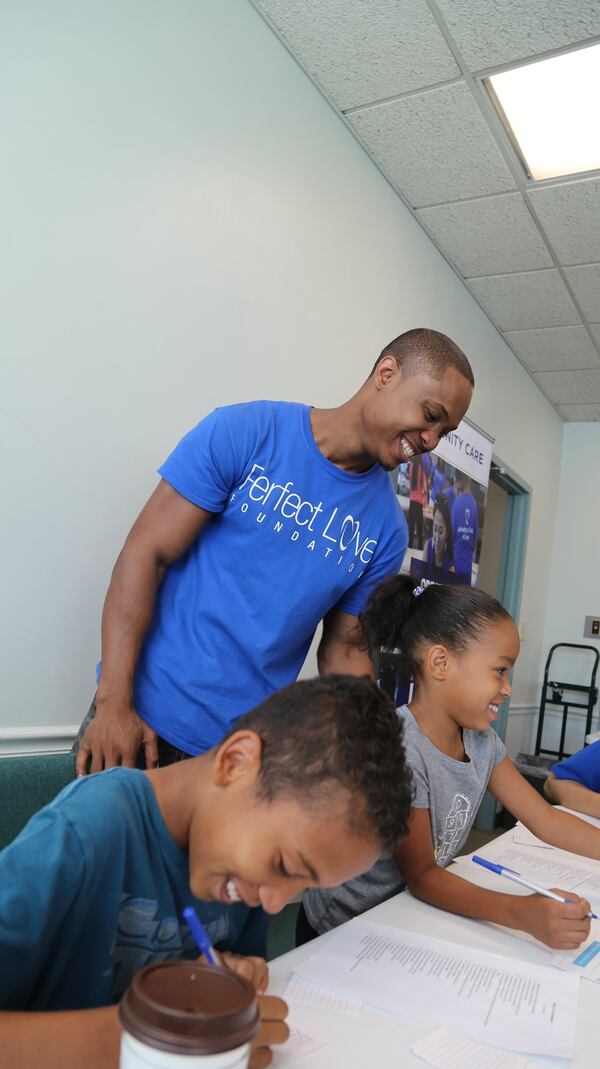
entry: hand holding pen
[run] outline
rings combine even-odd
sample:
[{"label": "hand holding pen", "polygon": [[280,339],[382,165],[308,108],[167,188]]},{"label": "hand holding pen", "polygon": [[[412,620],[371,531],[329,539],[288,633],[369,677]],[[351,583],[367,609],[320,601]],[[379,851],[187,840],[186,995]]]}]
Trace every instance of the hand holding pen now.
[{"label": "hand holding pen", "polygon": [[516,872],[482,858],[474,854],[472,860],[477,864],[533,891],[540,897],[532,895],[521,897],[514,896],[513,910],[516,922],[514,927],[527,932],[555,950],[577,949],[588,937],[590,929],[590,919],[597,919],[590,909],[590,904],[573,892],[539,887]]},{"label": "hand holding pen", "polygon": [[207,962],[230,969],[251,982],[258,994],[264,993],[268,985],[268,966],[263,958],[251,956],[242,956],[228,952],[218,953],[212,945],[205,929],[193,907],[186,907],[183,911],[183,916],[201,953]]}]

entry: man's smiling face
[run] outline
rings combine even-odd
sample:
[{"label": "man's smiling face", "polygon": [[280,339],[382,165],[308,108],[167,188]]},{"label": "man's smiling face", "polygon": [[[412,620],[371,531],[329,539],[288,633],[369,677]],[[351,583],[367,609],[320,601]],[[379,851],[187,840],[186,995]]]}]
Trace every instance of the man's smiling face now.
[{"label": "man's smiling face", "polygon": [[363,416],[365,447],[371,457],[376,460],[387,470],[392,470],[417,454],[427,452],[435,448],[443,435],[457,426],[467,411],[472,395],[472,387],[465,377],[453,367],[448,367],[440,379],[425,372],[404,376],[391,357],[381,361],[374,373],[371,395],[365,407]]}]

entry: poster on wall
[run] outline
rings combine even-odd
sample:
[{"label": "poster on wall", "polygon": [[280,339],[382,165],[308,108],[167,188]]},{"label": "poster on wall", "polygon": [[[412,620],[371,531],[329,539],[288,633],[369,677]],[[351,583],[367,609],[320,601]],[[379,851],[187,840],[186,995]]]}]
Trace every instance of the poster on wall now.
[{"label": "poster on wall", "polygon": [[[408,524],[408,545],[401,571],[412,575],[423,585],[434,583],[477,585],[486,500],[494,440],[469,420],[464,418],[457,428],[446,435],[433,452],[415,456],[412,461],[401,465],[392,473],[394,485]],[[410,700],[412,689],[411,680],[400,673],[397,650],[379,649],[377,661],[377,678],[380,686],[399,706]]]},{"label": "poster on wall", "polygon": [[448,583],[476,586],[485,513],[485,505],[492,457],[493,439],[469,420],[464,418],[457,428],[441,439],[437,448],[431,453],[417,455],[409,462],[400,466],[394,474],[395,488],[408,525],[408,546],[402,570],[425,582]]}]

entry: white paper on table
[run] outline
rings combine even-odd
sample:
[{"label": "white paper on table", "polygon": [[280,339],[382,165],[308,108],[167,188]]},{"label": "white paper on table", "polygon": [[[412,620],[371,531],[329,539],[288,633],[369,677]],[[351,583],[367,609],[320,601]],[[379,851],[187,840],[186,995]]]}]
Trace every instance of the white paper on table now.
[{"label": "white paper on table", "polygon": [[442,1027],[415,1043],[411,1048],[412,1052],[437,1069],[512,1069],[528,1069],[532,1064],[526,1056],[502,1050],[477,1042],[446,1027]]},{"label": "white paper on table", "polygon": [[[557,887],[567,891],[572,890],[582,897],[600,904],[600,862],[587,858],[578,858],[573,859],[574,855],[555,848],[549,851],[540,851],[534,848],[492,841],[477,851],[478,855],[488,860],[514,870],[526,879],[542,887],[548,888]],[[505,879],[498,874],[498,890],[507,891],[509,885]],[[465,855],[454,860],[462,864],[470,862],[472,855]]]},{"label": "white paper on table", "polygon": [[586,941],[576,950],[549,952],[548,964],[560,969],[577,974],[583,978],[600,984],[600,920],[592,920],[590,935]]},{"label": "white paper on table", "polygon": [[362,1004],[361,1000],[340,993],[334,989],[327,988],[306,979],[293,973],[290,978],[283,994],[284,1000],[310,1006],[314,1006],[352,1016],[358,1016]]},{"label": "white paper on table", "polygon": [[337,929],[330,939],[296,969],[297,973],[313,982],[381,1008],[430,1025],[447,1025],[488,1044],[528,1053],[552,1054],[557,1057],[571,1057],[574,1048],[579,979],[576,975],[481,951],[359,918]]},{"label": "white paper on table", "polygon": [[512,837],[514,844],[529,846],[552,850],[552,846],[538,838],[523,825],[518,823],[513,830]]},{"label": "white paper on table", "polygon": [[325,1041],[315,1039],[304,1032],[288,1020],[290,1034],[288,1039],[284,1045],[277,1045],[272,1047],[273,1059],[271,1065],[287,1065],[327,1045]]}]

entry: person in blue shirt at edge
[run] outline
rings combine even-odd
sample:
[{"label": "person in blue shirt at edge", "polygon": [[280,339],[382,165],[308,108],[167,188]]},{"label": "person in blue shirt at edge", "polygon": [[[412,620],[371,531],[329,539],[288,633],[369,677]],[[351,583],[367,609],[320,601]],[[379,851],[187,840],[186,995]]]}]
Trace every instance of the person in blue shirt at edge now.
[{"label": "person in blue shirt at edge", "polygon": [[351,399],[335,409],[318,409],[302,404],[262,401],[216,409],[187,434],[159,470],[162,479],[133,526],[115,565],[102,616],[102,658],[96,696],[75,741],[77,775],[121,764],[148,768],[207,750],[223,738],[235,717],[298,676],[319,621],[324,621],[318,659],[319,673],[373,674],[370,658],[356,640],[356,621],[373,587],[400,568],[407,542],[406,524],[387,473],[416,455],[435,448],[441,436],[459,424],[472,398],[473,374],[464,353],[445,335],[424,328],[405,332],[384,348],[365,383]]},{"label": "person in blue shirt at edge", "polygon": [[551,802],[600,819],[600,741],[596,741],[553,766],[544,784],[544,792],[547,798]]},{"label": "person in blue shirt at edge", "polygon": [[[258,903],[273,914],[305,888],[333,886],[369,868],[406,830],[410,804],[410,776],[405,767],[401,725],[391,701],[367,678],[333,676],[291,684],[236,721],[227,739],[201,756],[153,770],[118,768],[76,780],[31,820],[16,840],[0,855],[0,1063],[14,1069],[117,1069],[119,1036],[116,1004],[136,971],[148,963],[173,958],[197,959],[198,953],[181,911],[193,905],[227,966],[251,980],[260,996],[269,978],[264,960],[235,957],[244,950],[247,920]],[[284,1020],[287,1007],[280,999],[259,997],[263,1023],[250,1064],[255,1069],[270,1063],[269,1044],[285,1042],[288,1032]]]},{"label": "person in blue shirt at edge", "polygon": [[474,497],[471,492],[471,482],[470,477],[457,470],[455,482],[456,494],[452,507],[451,515],[454,549],[454,562],[456,574],[462,576],[465,584],[470,586],[472,582],[472,565],[477,542],[478,530],[478,508]]}]

